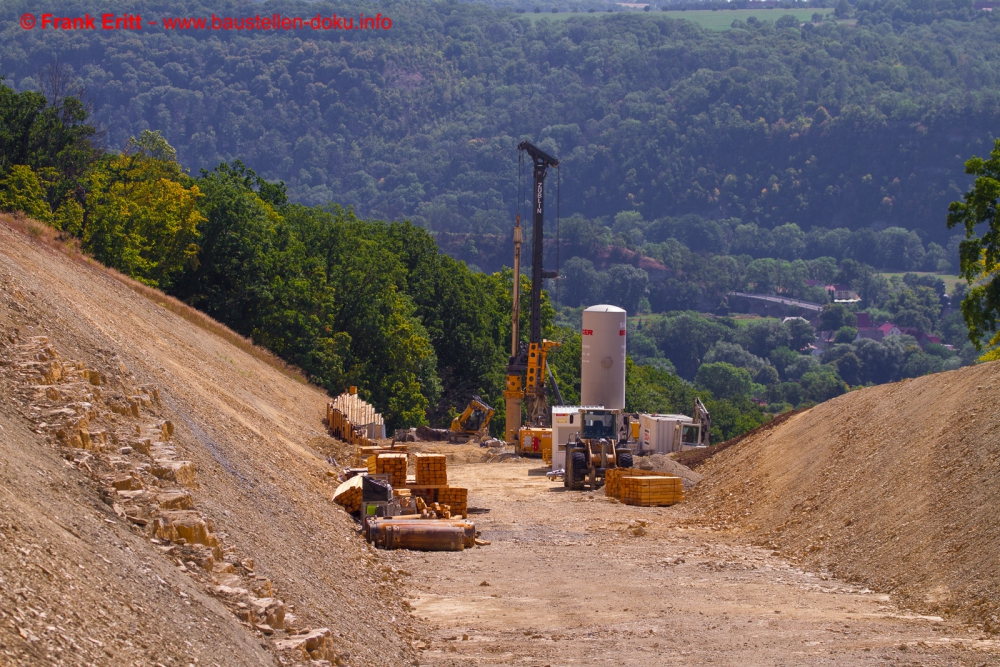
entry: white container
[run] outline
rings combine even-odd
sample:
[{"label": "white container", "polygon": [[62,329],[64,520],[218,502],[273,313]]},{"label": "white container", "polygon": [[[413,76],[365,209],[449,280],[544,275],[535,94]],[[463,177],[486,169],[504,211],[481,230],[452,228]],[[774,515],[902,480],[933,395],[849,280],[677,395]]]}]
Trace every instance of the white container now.
[{"label": "white container", "polygon": [[[673,414],[640,414],[639,443],[639,449],[641,453],[669,453],[688,448],[682,446],[684,440],[697,442],[697,431],[700,431],[700,425],[694,423],[693,419],[685,415]],[[689,432],[693,428],[694,432],[683,433],[686,427]]]},{"label": "white container", "polygon": [[552,406],[552,470],[565,469],[566,444],[569,439],[582,430],[581,413],[586,410],[603,409],[599,406]]},{"label": "white container", "polygon": [[595,305],[584,310],[582,316],[581,403],[589,405],[602,405],[606,409],[625,409],[625,373],[627,320],[625,310],[611,305]]}]

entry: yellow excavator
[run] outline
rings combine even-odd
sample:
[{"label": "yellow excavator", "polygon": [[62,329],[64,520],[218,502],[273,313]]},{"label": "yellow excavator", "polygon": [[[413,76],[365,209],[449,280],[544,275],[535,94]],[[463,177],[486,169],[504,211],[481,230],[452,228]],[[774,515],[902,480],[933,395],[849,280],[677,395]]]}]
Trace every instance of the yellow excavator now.
[{"label": "yellow excavator", "polygon": [[490,422],[495,413],[494,409],[487,404],[478,396],[473,396],[468,405],[460,416],[454,418],[450,429],[452,434],[464,436],[477,436],[482,437],[488,435]]},{"label": "yellow excavator", "polygon": [[[543,244],[544,181],[549,167],[558,167],[559,161],[526,141],[522,141],[518,147],[520,155],[528,154],[532,162],[534,179],[533,210],[532,276],[531,288],[529,343],[520,342],[520,258],[523,239],[519,213],[514,227],[514,273],[512,303],[512,333],[511,356],[508,363],[505,395],[505,437],[518,455],[535,455],[545,457],[546,450],[551,457],[551,417],[547,395],[547,386],[553,386],[559,404],[563,404],[554,379],[546,361],[547,353],[561,343],[541,339],[541,289],[544,278],[558,278],[557,272],[544,272],[542,266]],[[522,401],[527,413],[527,424],[522,427]]]}]

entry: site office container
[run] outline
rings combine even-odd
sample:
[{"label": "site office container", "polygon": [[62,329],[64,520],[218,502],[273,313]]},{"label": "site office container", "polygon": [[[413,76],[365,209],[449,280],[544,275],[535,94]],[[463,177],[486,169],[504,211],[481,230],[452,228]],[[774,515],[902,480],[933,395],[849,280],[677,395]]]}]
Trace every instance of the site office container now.
[{"label": "site office container", "polygon": [[686,450],[699,446],[701,425],[697,423],[689,416],[676,414],[640,414],[639,421],[639,445],[640,453],[668,453]]}]

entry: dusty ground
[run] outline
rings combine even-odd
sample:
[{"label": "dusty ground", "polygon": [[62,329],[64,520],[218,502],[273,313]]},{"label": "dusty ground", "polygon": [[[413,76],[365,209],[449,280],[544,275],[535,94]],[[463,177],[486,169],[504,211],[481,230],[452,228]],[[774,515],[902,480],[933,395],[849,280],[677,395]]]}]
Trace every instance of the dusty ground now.
[{"label": "dusty ground", "polygon": [[[497,464],[449,463],[449,483],[469,486],[471,505],[491,508],[488,514],[472,515],[491,545],[457,553],[384,553],[384,558],[409,574],[406,588],[417,615],[433,625],[422,646],[421,665],[654,665],[665,664],[786,665],[840,664],[1000,665],[1000,646],[955,623],[902,611],[889,598],[820,573],[805,573],[789,561],[721,533],[697,527],[686,507],[640,508],[621,505],[598,493],[567,492],[544,477],[537,461],[520,460]],[[645,521],[645,535],[635,537],[629,527]],[[461,453],[455,460],[475,458]]]}]

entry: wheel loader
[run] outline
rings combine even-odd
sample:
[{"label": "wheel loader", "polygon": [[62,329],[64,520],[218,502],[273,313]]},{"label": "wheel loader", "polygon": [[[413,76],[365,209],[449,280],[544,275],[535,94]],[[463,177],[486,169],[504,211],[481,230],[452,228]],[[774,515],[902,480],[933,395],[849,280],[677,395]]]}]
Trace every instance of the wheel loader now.
[{"label": "wheel loader", "polygon": [[628,417],[619,410],[603,410],[595,409],[582,411],[582,428],[566,445],[566,458],[563,478],[565,487],[571,490],[596,490],[603,487],[607,470],[618,468],[631,468],[633,464],[631,449],[623,446],[631,429],[628,423]]}]

